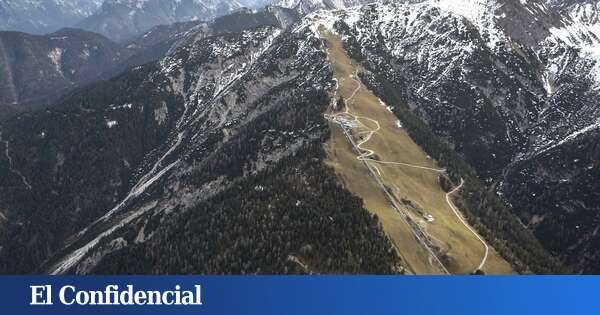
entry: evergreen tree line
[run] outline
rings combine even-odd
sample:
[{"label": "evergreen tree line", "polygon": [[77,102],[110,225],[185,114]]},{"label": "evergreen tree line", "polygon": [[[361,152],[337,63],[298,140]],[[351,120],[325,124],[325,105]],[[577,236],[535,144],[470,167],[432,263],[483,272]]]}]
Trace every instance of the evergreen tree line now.
[{"label": "evergreen tree line", "polygon": [[411,138],[441,165],[446,168],[451,179],[455,186],[459,184],[461,178],[466,182],[459,193],[460,197],[455,201],[457,205],[466,216],[468,220],[477,230],[503,257],[509,261],[518,272],[546,274],[565,272],[565,268],[558,259],[546,251],[532,233],[521,226],[516,218],[507,207],[496,195],[493,190],[483,183],[475,171],[449,143],[443,140],[420,118],[408,108],[406,100],[403,95],[395,85],[387,80],[384,76],[370,72],[361,74],[362,81],[379,97],[385,102],[393,107],[393,111],[400,120]]},{"label": "evergreen tree line", "polygon": [[[390,274],[399,272],[400,260],[393,249],[377,219],[364,209],[361,200],[342,188],[332,170],[323,164],[324,154],[321,144],[315,143],[255,176],[240,177],[225,191],[164,223],[150,240],[113,253],[105,257],[95,272],[102,274],[122,273],[133,274],[301,274],[307,273],[330,274]],[[131,239],[135,236],[137,229],[133,229],[130,234]]]}]

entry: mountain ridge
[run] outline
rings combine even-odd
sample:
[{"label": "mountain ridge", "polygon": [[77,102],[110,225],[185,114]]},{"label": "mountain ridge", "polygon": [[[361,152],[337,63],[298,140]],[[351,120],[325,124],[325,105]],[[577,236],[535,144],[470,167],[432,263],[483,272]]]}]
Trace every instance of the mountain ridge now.
[{"label": "mountain ridge", "polygon": [[[360,67],[360,79],[398,118],[397,124],[436,162],[447,170],[448,178],[438,180],[441,187],[461,187],[454,201],[472,227],[519,273],[595,273],[600,259],[596,245],[599,216],[597,186],[598,179],[598,92],[594,74],[599,60],[591,53],[597,44],[595,28],[538,1],[476,1],[437,1],[381,2],[337,10],[306,11],[298,22],[263,25],[221,33],[206,33],[203,23],[192,27],[160,60],[137,66],[112,79],[77,91],[46,112],[30,112],[2,125],[2,139],[11,149],[0,160],[0,173],[17,169],[32,187],[28,190],[16,176],[2,176],[0,193],[6,229],[0,231],[0,269],[7,272],[88,273],[162,273],[166,272],[257,273],[406,272],[406,261],[395,256],[389,238],[381,239],[382,233],[378,221],[325,164],[323,146],[332,133],[322,114],[345,103],[334,98],[336,85],[319,28],[324,27],[340,38],[346,51]],[[335,208],[333,195],[343,201],[344,208]],[[47,212],[46,205],[52,204],[57,211]],[[58,227],[46,222],[69,222]],[[312,225],[311,234],[310,239],[303,236]],[[331,243],[331,234],[343,242]],[[340,237],[360,233],[360,238]],[[405,205],[419,207],[408,199]]]},{"label": "mountain ridge", "polygon": [[47,35],[31,35],[19,32],[0,32],[0,71],[3,77],[0,89],[7,92],[0,95],[0,106],[11,106],[19,110],[49,105],[64,93],[78,86],[93,82],[107,68],[111,67],[126,55],[126,51],[113,42],[101,35],[77,29],[63,29]]},{"label": "mountain ridge", "polygon": [[50,33],[62,28],[72,26],[84,18],[93,14],[102,5],[102,0],[73,0],[69,1],[51,0],[31,0],[27,1],[17,0],[2,0],[0,3],[0,30],[19,31],[36,34],[43,34]]},{"label": "mountain ridge", "polygon": [[157,25],[170,24],[177,22],[181,22],[197,20],[207,21],[242,8],[241,4],[236,0],[181,0],[177,1],[171,0],[167,1],[151,0],[106,0],[99,11],[78,23],[77,27],[102,34],[116,41],[125,41],[145,32]]}]

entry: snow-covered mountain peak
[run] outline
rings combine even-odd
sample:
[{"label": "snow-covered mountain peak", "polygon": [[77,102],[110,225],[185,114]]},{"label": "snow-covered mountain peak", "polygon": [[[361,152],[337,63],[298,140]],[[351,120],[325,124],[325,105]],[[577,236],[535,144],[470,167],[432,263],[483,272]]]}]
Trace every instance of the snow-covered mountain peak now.
[{"label": "snow-covered mountain peak", "polygon": [[496,26],[496,14],[501,6],[496,0],[429,0],[428,3],[430,5],[463,17],[475,25],[482,34],[488,37],[490,46],[494,46],[505,37],[501,30]]},{"label": "snow-covered mountain peak", "polygon": [[300,14],[308,14],[308,13],[324,9],[327,10],[348,8],[374,2],[378,0],[275,0],[274,5],[283,7],[288,8],[296,9]]},{"label": "snow-covered mountain peak", "polygon": [[596,0],[546,0],[547,8],[555,17],[554,22],[549,28],[550,36],[548,36],[548,42],[553,43],[565,44],[574,47],[585,47],[600,43],[600,23],[599,19],[600,1]]},{"label": "snow-covered mountain peak", "polygon": [[[591,64],[588,77],[592,80],[593,88],[600,91],[600,1],[596,0],[586,0],[584,1],[559,1],[550,3],[562,19],[562,24],[549,29],[550,35],[544,43],[556,55],[558,60],[563,59],[564,54],[555,53],[563,48],[560,47],[569,47],[576,50],[581,57]],[[561,67],[552,66],[554,70]]]},{"label": "snow-covered mountain peak", "polygon": [[[600,53],[600,22],[598,24],[597,3],[579,3],[569,7],[567,12],[559,12],[539,0],[426,0],[424,1],[405,1],[401,3],[386,1],[333,11],[321,10],[308,15],[300,27],[309,27],[316,33],[321,24],[334,31],[334,24],[338,21],[342,21],[354,29],[355,23],[371,23],[378,26],[381,34],[400,32],[414,32],[415,36],[424,30],[432,33],[432,28],[425,28],[427,19],[441,17],[438,22],[454,21],[446,27],[450,29],[475,30],[488,48],[494,50],[509,47],[514,44],[537,51],[559,51],[563,49],[575,49],[581,57],[588,60],[592,68],[590,77],[600,83]],[[556,54],[557,60],[550,62],[547,76],[556,76],[555,69],[564,69],[563,58]],[[435,30],[445,31],[436,25]],[[469,46],[472,40],[462,44]],[[548,88],[547,93],[551,94],[552,88]],[[397,41],[395,46],[401,46]]]},{"label": "snow-covered mountain peak", "polygon": [[[131,8],[141,9],[148,4],[153,2],[153,0],[105,0],[103,5],[124,5]],[[179,5],[180,4],[187,2],[197,5],[202,5],[208,7],[215,7],[219,5],[225,1],[219,0],[176,0],[175,3]],[[228,3],[233,3],[237,7],[241,7],[243,6],[238,0],[232,0]]]},{"label": "snow-covered mountain peak", "polygon": [[477,22],[485,18],[489,13],[494,11],[499,6],[496,0],[431,0],[427,1],[430,5],[439,7],[447,11],[463,16],[473,22]]},{"label": "snow-covered mountain peak", "polygon": [[464,22],[457,24],[457,27],[468,28],[469,24],[477,29],[490,47],[495,47],[499,41],[506,41],[506,36],[497,25],[495,19],[499,6],[495,0],[426,0],[424,1],[406,1],[401,3],[385,1],[347,8],[343,10],[321,10],[310,14],[305,17],[304,22],[299,28],[309,27],[316,32],[321,24],[332,31],[335,21],[342,20],[350,26],[360,22],[364,23],[366,11],[372,13],[369,17],[375,19],[369,22],[375,25],[380,25],[381,31],[385,33],[385,27],[390,28],[390,32],[399,25],[403,25],[410,29],[416,28],[423,25],[415,21],[428,15],[444,17],[441,21],[449,19]]}]

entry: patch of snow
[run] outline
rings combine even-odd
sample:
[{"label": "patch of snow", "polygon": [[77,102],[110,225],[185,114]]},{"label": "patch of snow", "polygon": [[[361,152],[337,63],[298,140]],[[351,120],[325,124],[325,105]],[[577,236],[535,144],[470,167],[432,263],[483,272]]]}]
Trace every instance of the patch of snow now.
[{"label": "patch of snow", "polygon": [[90,55],[90,52],[88,48],[85,48],[82,52],[80,56],[83,60],[85,60],[89,59]]},{"label": "patch of snow", "polygon": [[154,114],[155,120],[158,124],[162,126],[166,121],[168,116],[168,108],[165,102],[162,102],[160,106],[154,110]]},{"label": "patch of snow", "polygon": [[480,33],[487,35],[489,38],[488,46],[492,48],[496,47],[497,42],[505,40],[507,38],[500,29],[496,26],[494,13],[499,8],[500,3],[496,1],[472,0],[429,0],[428,3],[432,6],[436,6],[448,12],[464,17],[477,27]]},{"label": "patch of snow", "polygon": [[110,129],[118,125],[118,122],[114,120],[108,120],[106,123],[107,127]]},{"label": "patch of snow", "polygon": [[594,62],[594,66],[590,69],[590,78],[595,81],[594,90],[600,90],[600,44],[596,45],[583,48],[582,51],[583,55]]},{"label": "patch of snow", "polygon": [[545,146],[538,149],[537,154],[539,154],[547,151],[557,147],[574,140],[583,135],[598,129],[600,129],[600,118],[598,118],[595,123],[591,124],[572,133],[567,136],[559,142],[550,142]]},{"label": "patch of snow", "polygon": [[51,61],[53,65],[54,64],[56,71],[62,75],[64,75],[62,69],[62,61],[63,49],[57,47],[53,49],[48,53],[48,57]]}]

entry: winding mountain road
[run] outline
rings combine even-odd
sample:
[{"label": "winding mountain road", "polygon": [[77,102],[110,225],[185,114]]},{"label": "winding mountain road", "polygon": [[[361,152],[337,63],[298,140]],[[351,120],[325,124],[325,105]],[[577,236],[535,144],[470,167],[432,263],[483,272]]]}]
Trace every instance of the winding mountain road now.
[{"label": "winding mountain road", "polygon": [[455,214],[466,228],[475,235],[478,240],[482,243],[485,249],[485,253],[480,264],[477,268],[477,270],[482,270],[486,262],[489,255],[489,247],[483,238],[468,224],[458,210],[454,205],[451,200],[452,195],[460,190],[464,184],[464,180],[462,178],[460,185],[455,188],[451,191],[446,194],[446,200],[448,204]]},{"label": "winding mountain road", "polygon": [[[344,112],[333,114],[324,114],[326,119],[339,125],[346,135],[346,136],[359,154],[356,159],[364,162],[375,177],[386,195],[398,212],[401,212],[400,208],[395,199],[386,189],[382,181],[382,170],[369,163],[374,163],[388,165],[395,165],[405,167],[415,168],[440,173],[446,173],[447,169],[440,169],[400,162],[374,160],[370,158],[376,154],[374,150],[362,147],[370,141],[373,135],[381,130],[380,122],[371,118],[352,114],[348,105],[346,105]],[[464,180],[461,178],[461,184],[445,195],[446,202],[460,221],[483,245],[485,249],[485,254],[476,270],[482,270],[487,260],[489,253],[489,247],[483,238],[467,223],[451,200],[451,196],[460,190],[464,184]],[[367,134],[360,142],[356,144],[346,128],[350,123],[368,130],[357,133],[360,135]],[[440,265],[443,270],[449,274],[449,272],[441,262],[435,253],[419,233],[412,229],[414,235],[421,243],[424,247]],[[357,72],[349,77],[358,85],[349,98],[345,99],[346,104],[354,103],[356,95],[362,87],[361,81],[357,79]],[[377,126],[373,130],[360,120],[369,121]],[[409,222],[403,218],[404,221],[410,226]]]},{"label": "winding mountain road", "polygon": [[[363,145],[370,141],[374,134],[381,130],[381,126],[379,121],[367,117],[354,115],[355,114],[350,113],[348,105],[347,107],[346,105],[345,112],[332,115],[325,114],[325,118],[336,123],[341,124],[336,118],[343,116],[344,115],[352,118],[349,120],[360,125],[367,130],[358,134],[366,133],[368,135],[356,145],[361,153],[357,158],[358,160],[371,162],[380,164],[404,166],[442,173],[446,173],[446,169],[439,169],[417,165],[407,163],[375,160],[376,159],[369,158],[376,154],[373,150],[363,147]],[[345,100],[347,103],[351,101],[353,102],[356,95],[362,87],[362,83],[356,78],[358,74],[354,74],[350,78],[357,83],[357,86],[349,98]],[[375,129],[371,129],[360,120],[360,119],[369,121],[373,123],[377,126]]]}]

